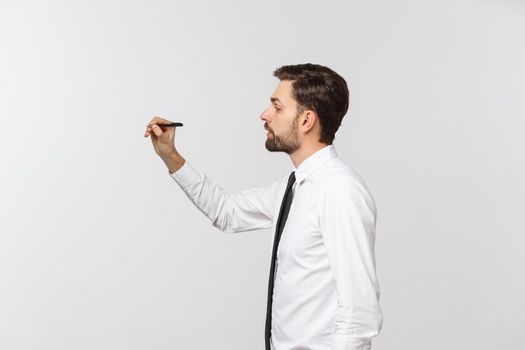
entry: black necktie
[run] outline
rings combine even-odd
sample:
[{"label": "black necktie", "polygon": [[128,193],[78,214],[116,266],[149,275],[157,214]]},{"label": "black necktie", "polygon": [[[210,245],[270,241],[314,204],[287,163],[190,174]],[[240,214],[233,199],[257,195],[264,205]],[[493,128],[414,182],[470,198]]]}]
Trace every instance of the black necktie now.
[{"label": "black necktie", "polygon": [[293,198],[293,194],[292,187],[295,182],[295,172],[292,172],[289,177],[287,186],[281,205],[277,223],[273,247],[269,281],[267,309],[265,332],[265,340],[266,350],[270,350],[271,322],[271,316],[273,296],[274,283],[275,263],[277,254],[277,250],[281,235],[286,222]]}]

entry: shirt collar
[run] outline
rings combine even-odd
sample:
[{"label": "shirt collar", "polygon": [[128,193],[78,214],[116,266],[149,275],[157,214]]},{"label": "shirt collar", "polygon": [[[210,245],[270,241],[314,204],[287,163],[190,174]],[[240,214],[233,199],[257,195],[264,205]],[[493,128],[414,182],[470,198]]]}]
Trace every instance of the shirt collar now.
[{"label": "shirt collar", "polygon": [[304,179],[315,171],[319,167],[329,160],[337,156],[337,153],[334,145],[332,144],[324,147],[315,152],[308,157],[296,168],[294,167],[296,182],[299,183]]}]

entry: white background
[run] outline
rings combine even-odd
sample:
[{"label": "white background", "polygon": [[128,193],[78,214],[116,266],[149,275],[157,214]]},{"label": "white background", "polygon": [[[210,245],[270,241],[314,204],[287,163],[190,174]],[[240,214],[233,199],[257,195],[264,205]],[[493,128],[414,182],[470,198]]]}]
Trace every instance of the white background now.
[{"label": "white background", "polygon": [[266,151],[264,124],[259,118],[278,82],[271,72],[280,65],[310,62],[327,65],[345,77],[351,90],[350,109],[334,141],[338,154],[364,177],[378,205],[376,253],[384,321],[383,331],[374,341],[373,349],[523,349],[525,345],[525,248],[524,200],[525,2],[519,0],[363,1],[0,1],[0,350],[263,349],[271,230],[229,234],[220,231],[187,199],[143,135],[146,124],[155,114],[185,124],[175,132],[177,149],[188,161],[230,192],[269,184],[294,169],[288,155]]}]

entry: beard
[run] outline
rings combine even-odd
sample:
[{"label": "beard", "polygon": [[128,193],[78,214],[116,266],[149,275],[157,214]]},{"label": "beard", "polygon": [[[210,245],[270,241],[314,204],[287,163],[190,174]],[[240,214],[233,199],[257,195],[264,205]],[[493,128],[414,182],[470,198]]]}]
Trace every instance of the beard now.
[{"label": "beard", "polygon": [[271,152],[284,152],[288,154],[292,154],[301,147],[298,140],[298,122],[299,118],[297,118],[293,121],[291,126],[285,135],[277,136],[271,132],[267,138],[265,144],[266,149]]}]

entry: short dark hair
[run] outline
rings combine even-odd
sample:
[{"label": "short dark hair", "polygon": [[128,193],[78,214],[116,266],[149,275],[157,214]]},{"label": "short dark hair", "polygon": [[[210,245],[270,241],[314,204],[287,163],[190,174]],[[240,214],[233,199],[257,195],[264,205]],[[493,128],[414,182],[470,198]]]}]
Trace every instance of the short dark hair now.
[{"label": "short dark hair", "polygon": [[282,66],[274,71],[273,75],[280,80],[292,80],[292,94],[298,105],[297,115],[301,114],[306,108],[315,111],[319,118],[321,132],[319,141],[329,145],[333,143],[334,138],[343,118],[347,112],[349,104],[349,92],[347,84],[344,78],[328,67],[316,64],[306,63],[307,64],[288,65]]}]

